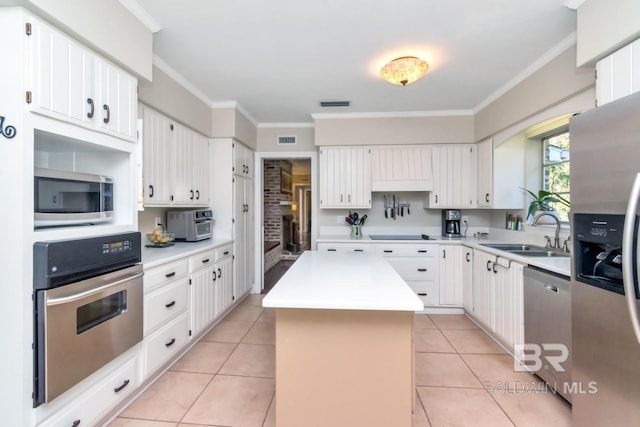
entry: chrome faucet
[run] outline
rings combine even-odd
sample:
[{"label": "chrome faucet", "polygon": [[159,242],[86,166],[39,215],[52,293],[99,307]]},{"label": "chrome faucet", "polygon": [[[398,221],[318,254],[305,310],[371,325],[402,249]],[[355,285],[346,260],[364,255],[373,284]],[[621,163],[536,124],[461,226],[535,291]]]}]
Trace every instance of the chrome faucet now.
[{"label": "chrome faucet", "polygon": [[561,226],[560,221],[557,217],[549,213],[544,212],[540,214],[536,216],[535,216],[532,222],[532,226],[535,226],[537,221],[543,216],[548,216],[553,218],[556,222],[556,227],[554,239],[554,243],[552,247],[552,248],[557,249],[561,249],[560,245],[559,236]]}]

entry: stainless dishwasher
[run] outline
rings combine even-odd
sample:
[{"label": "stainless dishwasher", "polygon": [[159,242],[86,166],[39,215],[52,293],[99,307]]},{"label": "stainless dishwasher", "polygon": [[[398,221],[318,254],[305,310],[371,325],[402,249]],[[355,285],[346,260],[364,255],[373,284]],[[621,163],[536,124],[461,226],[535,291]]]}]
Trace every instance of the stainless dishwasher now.
[{"label": "stainless dishwasher", "polygon": [[[571,298],[569,277],[546,271],[532,266],[524,268],[524,336],[526,345],[535,344],[534,348],[526,354],[533,354],[539,350],[540,367],[534,372],[568,401],[571,402]],[[566,361],[564,350],[558,344],[566,346]],[[531,366],[529,358],[526,365]],[[554,368],[554,364],[560,368]]]}]

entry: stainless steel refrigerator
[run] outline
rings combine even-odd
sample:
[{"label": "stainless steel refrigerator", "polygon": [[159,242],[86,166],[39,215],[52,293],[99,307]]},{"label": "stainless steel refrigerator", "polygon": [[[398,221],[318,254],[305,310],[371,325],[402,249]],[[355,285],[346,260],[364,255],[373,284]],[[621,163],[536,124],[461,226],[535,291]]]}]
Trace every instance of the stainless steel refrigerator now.
[{"label": "stainless steel refrigerator", "polygon": [[640,92],[573,117],[570,122],[571,154],[571,195],[573,262],[571,286],[572,352],[572,405],[574,426],[640,426],[640,341],[638,275],[638,207],[640,203]]}]

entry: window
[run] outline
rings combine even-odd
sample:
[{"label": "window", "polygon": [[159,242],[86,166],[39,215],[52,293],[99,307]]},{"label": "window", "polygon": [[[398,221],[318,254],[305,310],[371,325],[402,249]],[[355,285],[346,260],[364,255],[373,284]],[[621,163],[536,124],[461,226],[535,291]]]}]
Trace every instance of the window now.
[{"label": "window", "polygon": [[[570,200],[570,140],[568,130],[542,139],[543,146],[542,179],[542,189],[556,193],[568,201]],[[558,212],[559,219],[563,222],[568,222],[568,217],[569,207],[559,202],[551,204]]]}]

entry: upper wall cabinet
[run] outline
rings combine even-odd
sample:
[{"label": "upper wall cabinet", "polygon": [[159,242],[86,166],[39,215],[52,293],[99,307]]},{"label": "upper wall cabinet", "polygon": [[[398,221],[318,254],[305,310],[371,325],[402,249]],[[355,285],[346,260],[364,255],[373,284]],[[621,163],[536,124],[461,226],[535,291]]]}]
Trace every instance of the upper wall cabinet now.
[{"label": "upper wall cabinet", "polygon": [[477,157],[475,144],[452,144],[443,146],[432,146],[433,189],[429,197],[429,208],[476,208],[476,179]]},{"label": "upper wall cabinet", "polygon": [[143,178],[144,200],[145,206],[209,206],[209,143],[207,138],[179,124],[148,107],[143,106]]},{"label": "upper wall cabinet", "polygon": [[433,186],[432,179],[431,156],[431,147],[427,145],[417,146],[375,146],[371,147],[371,191],[431,191]]},{"label": "upper wall cabinet", "polygon": [[320,208],[371,208],[371,150],[367,147],[336,146],[332,147],[326,146],[320,148],[319,164],[320,180]]},{"label": "upper wall cabinet", "polygon": [[476,144],[477,146],[477,208],[493,207],[493,140],[490,138]]},{"label": "upper wall cabinet", "polygon": [[254,151],[242,144],[236,143],[233,148],[233,173],[236,175],[245,177],[253,180],[254,152]]},{"label": "upper wall cabinet", "polygon": [[137,100],[137,79],[76,42],[58,30],[35,18],[31,17],[26,27],[28,38],[30,69],[29,84],[26,97],[32,111],[81,126],[90,128],[134,142],[136,138]]},{"label": "upper wall cabinet", "polygon": [[607,103],[631,94],[640,90],[640,38],[634,42],[620,49],[607,57],[604,58],[596,64],[597,79],[596,80],[596,96],[598,107]]},{"label": "upper wall cabinet", "polygon": [[477,144],[478,157],[477,162],[477,208],[507,209],[523,209],[525,200],[524,193],[519,187],[525,187],[525,158],[526,154],[525,143],[524,139],[514,138],[494,149],[493,140],[490,138]]}]

